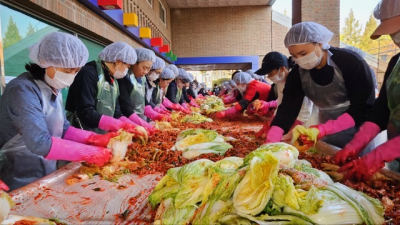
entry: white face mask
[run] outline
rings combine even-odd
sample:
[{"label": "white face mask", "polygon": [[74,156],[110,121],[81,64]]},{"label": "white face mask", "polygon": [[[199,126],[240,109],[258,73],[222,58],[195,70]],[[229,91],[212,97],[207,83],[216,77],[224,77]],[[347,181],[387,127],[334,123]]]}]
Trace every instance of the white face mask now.
[{"label": "white face mask", "polygon": [[394,43],[399,47],[400,47],[400,30],[399,32],[395,33],[391,35],[390,35]]},{"label": "white face mask", "polygon": [[276,84],[282,81],[283,81],[284,75],[285,74],[280,72],[282,71],[278,71],[278,74],[270,78],[269,78],[272,82]]},{"label": "white face mask", "polygon": [[320,57],[319,57],[316,55],[315,50],[313,52],[305,56],[298,58],[294,58],[294,61],[302,68],[308,70],[310,70],[314,68],[319,65],[322,59],[322,53]]},{"label": "white face mask", "polygon": [[159,78],[159,74],[157,74],[154,70],[152,73],[148,75],[148,77],[150,81],[154,81],[158,79]]},{"label": "white face mask", "polygon": [[248,86],[238,85],[237,88],[242,94],[244,93],[247,87]]},{"label": "white face mask", "polygon": [[127,72],[128,72],[128,68],[125,68],[123,72],[119,71],[117,67],[116,66],[116,71],[114,72],[113,77],[116,79],[120,79],[126,76]]},{"label": "white face mask", "polygon": [[46,83],[52,87],[56,89],[61,89],[69,86],[73,83],[74,79],[75,78],[77,73],[73,74],[70,74],[55,70],[55,68],[54,67],[55,73],[55,74],[52,80],[46,73],[44,77]]}]

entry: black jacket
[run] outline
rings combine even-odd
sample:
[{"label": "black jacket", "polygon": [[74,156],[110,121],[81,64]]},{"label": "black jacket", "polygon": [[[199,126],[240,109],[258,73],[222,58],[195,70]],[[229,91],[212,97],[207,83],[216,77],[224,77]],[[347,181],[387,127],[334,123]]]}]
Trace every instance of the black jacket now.
[{"label": "black jacket", "polygon": [[[97,95],[97,84],[99,80],[99,76],[97,72],[96,65],[96,61],[89,62],[79,71],[69,89],[69,90],[65,106],[66,110],[72,113],[76,112],[77,116],[84,125],[90,128],[97,128],[102,115],[96,111]],[[103,69],[105,78],[107,82],[113,85],[114,81],[103,64]],[[120,106],[117,99],[114,118],[118,118],[121,117],[121,113]],[[70,124],[75,126],[75,124]]]},{"label": "black jacket", "polygon": [[182,95],[180,99],[176,99],[176,95],[178,90],[177,84],[176,84],[175,80],[169,84],[167,92],[165,97],[169,99],[172,103],[177,103],[181,104],[185,103],[183,91],[182,90]]}]

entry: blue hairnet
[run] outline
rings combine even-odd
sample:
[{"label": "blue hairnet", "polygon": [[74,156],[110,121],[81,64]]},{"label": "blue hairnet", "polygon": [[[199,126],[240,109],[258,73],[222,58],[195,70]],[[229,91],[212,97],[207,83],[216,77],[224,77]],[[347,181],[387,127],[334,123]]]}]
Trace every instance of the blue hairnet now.
[{"label": "blue hairnet", "polygon": [[189,73],[188,74],[190,78],[190,82],[193,82],[195,78],[193,74]]},{"label": "blue hairnet", "polygon": [[173,71],[167,68],[163,69],[163,70],[160,75],[160,79],[161,78],[165,80],[174,79],[175,77],[175,75]]},{"label": "blue hairnet", "polygon": [[54,32],[45,36],[38,42],[29,48],[29,57],[32,61],[38,65],[43,68],[47,68],[51,66],[55,67],[64,68],[76,68],[84,66],[88,59],[89,54],[87,49],[80,39],[72,35],[66,33],[60,32]]},{"label": "blue hairnet", "polygon": [[178,69],[179,71],[178,76],[175,77],[179,79],[180,79],[185,83],[187,83],[191,81],[191,77],[190,76],[184,69],[180,68]]},{"label": "blue hairnet", "polygon": [[250,69],[246,71],[244,71],[250,74],[251,75],[253,75],[255,71]]},{"label": "blue hairnet", "polygon": [[286,35],[284,41],[285,46],[288,47],[292,45],[297,45],[311,43],[322,43],[322,49],[329,49],[330,45],[327,43],[333,38],[333,33],[324,26],[320,24],[313,22],[302,22],[292,26]]},{"label": "blue hairnet", "polygon": [[230,79],[229,84],[232,88],[236,88],[237,86],[238,85],[234,82],[236,81],[231,80]]},{"label": "blue hairnet", "polygon": [[127,64],[128,64],[132,65],[136,63],[137,59],[137,55],[135,51],[131,46],[124,42],[115,42],[105,47],[98,55],[100,59],[106,62],[110,62],[113,63],[119,60]]},{"label": "blue hairnet", "polygon": [[173,71],[176,77],[179,73],[179,72],[178,68],[173,64],[171,64],[166,67],[167,68]]},{"label": "blue hairnet", "polygon": [[155,53],[151,50],[144,48],[137,48],[135,49],[137,56],[137,62],[140,63],[138,62],[148,61],[152,61],[154,63],[156,61],[156,57]]},{"label": "blue hairnet", "polygon": [[165,67],[165,61],[162,59],[158,57],[156,57],[156,61],[153,64],[151,69],[154,70],[160,69],[164,69]]},{"label": "blue hairnet", "polygon": [[253,79],[254,80],[249,73],[245,72],[241,72],[241,71],[237,73],[236,73],[233,78],[233,79],[236,83],[237,84],[244,84],[242,83],[246,84],[250,83]]}]

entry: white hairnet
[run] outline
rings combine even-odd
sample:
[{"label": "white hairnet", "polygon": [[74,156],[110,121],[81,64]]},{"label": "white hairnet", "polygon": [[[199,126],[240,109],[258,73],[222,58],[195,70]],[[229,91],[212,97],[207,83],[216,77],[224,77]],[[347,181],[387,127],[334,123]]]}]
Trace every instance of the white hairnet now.
[{"label": "white hairnet", "polygon": [[110,62],[113,63],[119,60],[127,64],[128,64],[132,65],[136,63],[137,59],[137,55],[135,51],[131,46],[124,42],[115,42],[105,47],[98,55],[100,59],[106,62]]},{"label": "white hairnet", "polygon": [[162,59],[158,57],[156,57],[156,59],[152,66],[152,70],[163,69],[165,68],[165,61]]},{"label": "white hairnet", "polygon": [[348,49],[356,53],[362,57],[363,59],[366,55],[366,53],[360,49],[356,47],[349,45],[344,47],[346,48],[344,49]]},{"label": "white hairnet", "polygon": [[236,73],[233,78],[233,79],[236,83],[237,84],[244,84],[242,83],[246,84],[250,83],[253,79],[254,80],[249,73],[245,72],[241,72],[241,71],[237,73]]},{"label": "white hairnet", "polygon": [[88,59],[89,54],[87,49],[80,39],[72,35],[66,33],[60,32],[53,32],[43,37],[40,41],[33,45],[29,49],[29,58],[35,63],[43,68],[51,67],[50,66],[62,68],[76,68],[84,66]]},{"label": "white hairnet", "polygon": [[400,1],[396,0],[382,0],[382,1],[378,3],[374,10],[374,16],[376,19],[383,20],[392,18],[400,15]]},{"label": "white hairnet", "polygon": [[253,75],[255,71],[250,69],[246,71],[244,71],[250,74],[251,75]]},{"label": "white hairnet", "polygon": [[230,79],[229,84],[232,88],[236,88],[237,86],[238,85],[234,82],[236,81],[231,80]]},{"label": "white hairnet", "polygon": [[161,78],[165,80],[174,79],[175,77],[175,75],[173,71],[167,68],[163,69],[163,70],[160,75],[160,79]]},{"label": "white hairnet", "polygon": [[138,63],[144,61],[152,61],[154,63],[156,61],[156,57],[155,53],[151,50],[144,48],[137,48],[135,49],[137,56],[137,61]]},{"label": "white hairnet", "polygon": [[179,72],[178,68],[173,64],[171,64],[166,67],[167,68],[173,71],[176,77],[179,73]]},{"label": "white hairnet", "polygon": [[175,77],[179,79],[180,79],[185,83],[187,83],[191,81],[191,77],[190,76],[184,69],[180,68],[179,69],[178,68],[179,72],[177,76]]},{"label": "white hairnet", "polygon": [[302,22],[292,26],[286,35],[284,41],[285,46],[288,47],[292,45],[295,45],[311,43],[322,43],[322,49],[330,49],[329,41],[333,38],[333,33],[324,26],[320,24],[313,22]]}]

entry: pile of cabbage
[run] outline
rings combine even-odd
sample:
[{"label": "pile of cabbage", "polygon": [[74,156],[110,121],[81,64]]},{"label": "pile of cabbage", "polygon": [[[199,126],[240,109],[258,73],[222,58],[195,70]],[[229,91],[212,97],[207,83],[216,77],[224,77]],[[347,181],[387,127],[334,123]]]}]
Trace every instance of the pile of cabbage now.
[{"label": "pile of cabbage", "polygon": [[229,149],[233,146],[225,142],[228,138],[223,137],[213,130],[195,129],[186,129],[180,133],[177,137],[176,143],[171,150],[183,151],[182,156],[188,159],[194,158],[202,154],[211,153],[223,155]]},{"label": "pile of cabbage", "polygon": [[177,168],[171,168],[157,185],[149,197],[149,201],[153,208],[158,207],[155,219],[155,224],[264,224],[384,224],[384,211],[380,201],[339,183],[334,183],[327,174],[314,168],[306,161],[298,159],[298,150],[292,146],[284,143],[264,144],[244,158],[228,157],[216,162],[205,159],[198,160]]},{"label": "pile of cabbage", "polygon": [[200,107],[202,113],[209,114],[221,111],[226,109],[225,107],[222,99],[216,96],[208,96],[203,99],[200,99],[196,100]]}]

